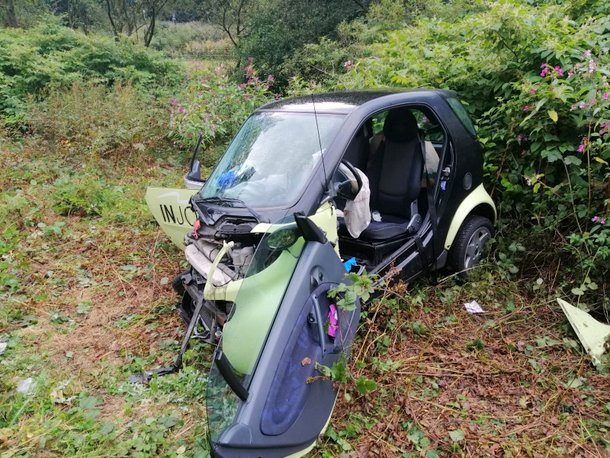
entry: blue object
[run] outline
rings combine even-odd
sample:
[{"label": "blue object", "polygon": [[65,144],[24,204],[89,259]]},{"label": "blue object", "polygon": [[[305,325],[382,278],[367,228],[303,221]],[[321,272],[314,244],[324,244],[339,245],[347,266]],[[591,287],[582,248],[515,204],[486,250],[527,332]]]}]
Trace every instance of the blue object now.
[{"label": "blue object", "polygon": [[342,263],[346,271],[349,272],[350,272],[352,267],[357,265],[357,261],[355,257],[352,257],[352,258]]},{"label": "blue object", "polygon": [[219,187],[222,188],[227,188],[232,186],[235,182],[237,177],[236,173],[233,169],[224,173],[218,178],[217,182]]}]

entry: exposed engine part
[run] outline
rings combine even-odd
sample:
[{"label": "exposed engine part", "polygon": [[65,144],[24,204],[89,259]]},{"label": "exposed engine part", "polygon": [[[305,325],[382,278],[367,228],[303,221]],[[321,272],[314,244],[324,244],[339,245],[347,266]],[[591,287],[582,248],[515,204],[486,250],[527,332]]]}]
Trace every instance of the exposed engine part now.
[{"label": "exposed engine part", "polygon": [[254,246],[247,246],[245,247],[234,247],[230,254],[234,267],[238,273],[240,277],[244,277],[254,254],[255,248]]},{"label": "exposed engine part", "polygon": [[209,273],[212,266],[213,261],[211,260],[194,245],[192,244],[185,248],[185,256],[188,261],[201,275],[209,281],[211,280],[214,286],[221,286],[233,280],[232,276],[224,271],[229,269],[223,265],[222,269],[219,263],[218,268],[214,269],[212,279],[207,279]]}]

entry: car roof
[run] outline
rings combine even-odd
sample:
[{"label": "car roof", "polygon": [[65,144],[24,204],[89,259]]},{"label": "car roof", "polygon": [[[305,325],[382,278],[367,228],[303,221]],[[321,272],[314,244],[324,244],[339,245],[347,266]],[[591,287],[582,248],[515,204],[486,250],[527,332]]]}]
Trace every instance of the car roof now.
[{"label": "car roof", "polygon": [[407,91],[390,90],[378,91],[354,91],[334,92],[295,97],[283,99],[269,103],[259,108],[255,112],[270,111],[302,112],[323,114],[348,114],[364,104],[374,101],[378,103],[387,98],[388,106],[400,103],[415,103],[420,102],[424,103],[441,98],[455,97],[455,92],[444,90],[423,90],[419,89]]}]

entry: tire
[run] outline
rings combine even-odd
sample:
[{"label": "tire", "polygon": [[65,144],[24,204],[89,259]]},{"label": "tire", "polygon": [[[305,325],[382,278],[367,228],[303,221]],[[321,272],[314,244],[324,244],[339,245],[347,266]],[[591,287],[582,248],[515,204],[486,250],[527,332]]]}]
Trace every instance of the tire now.
[{"label": "tire", "polygon": [[492,236],[493,230],[491,221],[487,218],[477,215],[473,215],[466,218],[459,231],[452,245],[450,253],[450,263],[454,270],[466,274],[468,270],[475,266],[482,259],[486,245]]}]

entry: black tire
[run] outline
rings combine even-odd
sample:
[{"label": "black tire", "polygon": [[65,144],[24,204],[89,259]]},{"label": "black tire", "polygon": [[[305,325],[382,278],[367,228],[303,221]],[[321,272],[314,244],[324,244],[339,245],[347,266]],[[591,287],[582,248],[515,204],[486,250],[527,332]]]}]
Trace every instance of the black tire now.
[{"label": "black tire", "polygon": [[455,271],[465,273],[479,262],[483,256],[485,246],[492,236],[493,232],[492,222],[487,218],[477,215],[473,215],[466,218],[453,242],[450,253],[450,263]]}]

